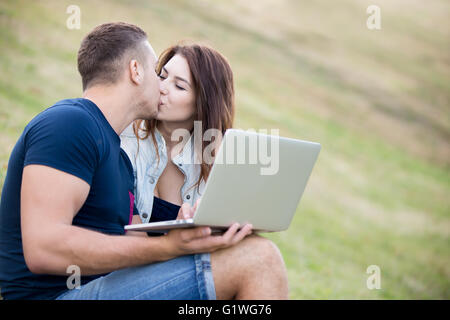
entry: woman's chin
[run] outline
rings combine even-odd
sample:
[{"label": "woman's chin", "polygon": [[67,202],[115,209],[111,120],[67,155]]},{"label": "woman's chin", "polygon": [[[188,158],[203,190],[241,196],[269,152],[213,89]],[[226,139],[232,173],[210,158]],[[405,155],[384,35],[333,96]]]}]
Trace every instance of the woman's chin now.
[{"label": "woman's chin", "polygon": [[157,110],[157,113],[154,118],[156,120],[164,120],[161,118],[164,118],[164,112],[161,108],[160,105]]},{"label": "woman's chin", "polygon": [[164,112],[159,111],[155,118],[155,120],[162,121],[167,121],[167,117],[164,116]]}]

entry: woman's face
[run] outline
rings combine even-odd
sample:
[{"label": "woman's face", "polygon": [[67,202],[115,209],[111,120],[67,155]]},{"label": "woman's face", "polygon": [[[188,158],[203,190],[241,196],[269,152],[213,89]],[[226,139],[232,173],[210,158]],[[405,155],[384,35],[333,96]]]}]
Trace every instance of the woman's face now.
[{"label": "woman's face", "polygon": [[164,65],[159,76],[160,78],[160,101],[158,113],[156,119],[161,121],[174,122],[182,122],[190,120],[194,121],[195,109],[195,94],[190,71],[187,61],[183,56],[176,54]]}]

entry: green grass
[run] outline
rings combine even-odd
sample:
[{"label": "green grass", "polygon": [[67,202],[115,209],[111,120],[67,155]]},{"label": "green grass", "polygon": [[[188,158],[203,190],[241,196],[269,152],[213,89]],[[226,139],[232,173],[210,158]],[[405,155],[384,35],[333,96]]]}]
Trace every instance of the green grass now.
[{"label": "green grass", "polygon": [[[242,128],[279,128],[282,135],[322,143],[322,151],[289,231],[266,235],[278,245],[284,257],[288,271],[291,299],[450,299],[449,213],[450,171],[450,79],[448,2],[441,0],[428,5],[421,1],[378,1],[382,16],[382,30],[370,31],[365,27],[366,9],[371,1],[269,1],[143,1],[77,1],[82,13],[81,30],[68,30],[65,25],[68,15],[64,12],[71,1],[1,1],[0,9],[0,179],[3,186],[9,155],[24,126],[38,113],[58,100],[81,95],[81,82],[76,70],[76,54],[81,40],[94,26],[107,21],[125,21],[138,24],[145,29],[155,50],[159,52],[179,40],[188,39],[212,45],[229,59],[235,75],[237,113],[235,126]],[[373,263],[381,268],[381,290],[368,290],[366,268]]]}]

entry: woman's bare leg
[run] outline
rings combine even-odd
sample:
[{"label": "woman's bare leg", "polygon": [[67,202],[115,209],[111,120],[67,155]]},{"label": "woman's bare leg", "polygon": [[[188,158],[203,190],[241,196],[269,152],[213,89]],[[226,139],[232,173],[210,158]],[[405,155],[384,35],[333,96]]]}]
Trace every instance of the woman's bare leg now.
[{"label": "woman's bare leg", "polygon": [[274,243],[267,239],[256,235],[253,235],[246,238],[234,246],[211,253],[211,262],[216,291],[217,299],[288,299],[288,285],[286,269],[283,259],[279,250]]}]

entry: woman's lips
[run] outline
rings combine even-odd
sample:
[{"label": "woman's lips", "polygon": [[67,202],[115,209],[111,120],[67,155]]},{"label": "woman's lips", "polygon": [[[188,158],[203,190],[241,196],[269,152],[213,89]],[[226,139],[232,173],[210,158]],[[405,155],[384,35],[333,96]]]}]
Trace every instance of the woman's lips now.
[{"label": "woman's lips", "polygon": [[161,109],[164,105],[163,101],[162,103],[161,101],[158,106],[158,109]]}]

